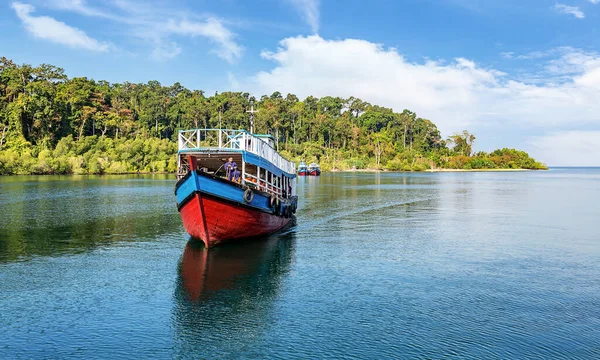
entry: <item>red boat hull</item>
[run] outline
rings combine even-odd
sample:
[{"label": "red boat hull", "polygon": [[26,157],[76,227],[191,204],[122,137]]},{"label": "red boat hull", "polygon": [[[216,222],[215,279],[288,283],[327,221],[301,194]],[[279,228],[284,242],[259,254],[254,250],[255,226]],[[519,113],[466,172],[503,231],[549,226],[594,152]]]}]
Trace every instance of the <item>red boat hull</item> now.
[{"label": "red boat hull", "polygon": [[185,230],[193,237],[202,240],[208,248],[226,241],[231,241],[267,235],[277,231],[287,225],[291,219],[257,210],[238,204],[229,202],[216,198],[197,193],[182,206],[180,210]]}]

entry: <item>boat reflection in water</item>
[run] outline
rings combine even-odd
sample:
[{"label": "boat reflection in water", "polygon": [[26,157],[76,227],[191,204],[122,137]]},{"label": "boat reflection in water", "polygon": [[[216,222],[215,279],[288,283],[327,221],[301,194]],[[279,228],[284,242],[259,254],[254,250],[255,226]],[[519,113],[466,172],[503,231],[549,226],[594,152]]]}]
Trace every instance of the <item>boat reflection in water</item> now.
[{"label": "boat reflection in water", "polygon": [[178,346],[177,350],[184,357],[194,354],[200,356],[197,349],[202,349],[204,354],[241,355],[249,355],[235,346],[259,340],[268,324],[274,324],[269,319],[272,315],[272,309],[278,298],[285,276],[289,272],[293,257],[294,247],[294,233],[271,235],[267,238],[222,245],[208,250],[198,240],[189,240],[179,263],[177,285],[175,291],[175,306],[173,310],[174,328]]}]

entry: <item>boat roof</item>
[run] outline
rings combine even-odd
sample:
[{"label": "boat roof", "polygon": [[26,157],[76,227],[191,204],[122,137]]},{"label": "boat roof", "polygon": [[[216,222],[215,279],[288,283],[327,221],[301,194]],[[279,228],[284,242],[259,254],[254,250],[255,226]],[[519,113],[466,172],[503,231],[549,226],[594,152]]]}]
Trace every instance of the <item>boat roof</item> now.
[{"label": "boat roof", "polygon": [[237,152],[242,154],[243,161],[259,166],[279,176],[284,173],[289,177],[295,177],[296,171],[296,166],[295,162],[290,161],[277,152],[270,143],[264,140],[265,138],[274,139],[270,134],[252,134],[244,130],[218,129],[194,129],[192,130],[180,130],[178,134],[178,153],[207,153],[218,154],[233,153]]},{"label": "boat roof", "polygon": [[269,134],[252,134],[253,136],[261,138],[267,138],[271,139],[275,141],[276,139],[275,137]]}]

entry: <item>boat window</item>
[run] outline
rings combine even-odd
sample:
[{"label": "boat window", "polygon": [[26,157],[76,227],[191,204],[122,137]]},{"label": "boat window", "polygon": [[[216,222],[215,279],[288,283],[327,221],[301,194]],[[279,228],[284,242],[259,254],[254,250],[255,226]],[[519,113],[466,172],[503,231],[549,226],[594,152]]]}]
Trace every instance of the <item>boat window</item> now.
[{"label": "boat window", "polygon": [[179,159],[179,166],[180,171],[178,175],[183,177],[190,167],[190,157],[196,158],[196,170],[220,177],[226,177],[226,172],[224,166],[230,157],[237,163],[238,168],[241,172],[243,160],[241,153],[226,153],[218,154],[200,153],[191,155],[187,154],[180,154]]}]

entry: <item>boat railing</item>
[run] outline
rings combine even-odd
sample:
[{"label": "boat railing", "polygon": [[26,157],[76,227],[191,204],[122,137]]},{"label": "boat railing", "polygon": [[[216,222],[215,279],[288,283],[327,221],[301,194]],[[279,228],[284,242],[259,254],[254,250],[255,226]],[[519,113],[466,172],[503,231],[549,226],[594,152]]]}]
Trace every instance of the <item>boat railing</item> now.
[{"label": "boat railing", "polygon": [[259,190],[266,192],[275,194],[281,196],[283,192],[283,190],[274,184],[265,179],[259,179],[257,176],[246,173],[245,172],[244,176],[246,184],[253,184]]},{"label": "boat railing", "polygon": [[178,136],[178,152],[209,151],[214,150],[218,151],[237,150],[243,150],[255,154],[268,161],[278,168],[293,175],[296,171],[296,167],[295,163],[286,159],[277,152],[267,141],[244,130],[208,129],[195,129],[193,130],[180,130]]}]

